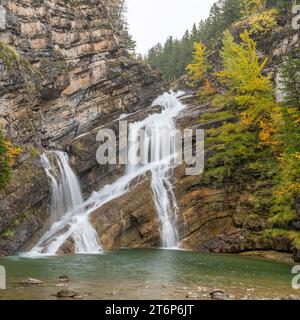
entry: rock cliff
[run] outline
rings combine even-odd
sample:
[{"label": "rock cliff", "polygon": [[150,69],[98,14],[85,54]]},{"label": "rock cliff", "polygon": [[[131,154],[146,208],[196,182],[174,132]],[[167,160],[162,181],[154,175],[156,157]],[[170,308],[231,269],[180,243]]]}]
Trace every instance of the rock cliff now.
[{"label": "rock cliff", "polygon": [[[80,178],[85,196],[114,180],[122,173],[122,166],[99,166],[96,161],[96,134],[99,127],[111,128],[118,132],[117,120],[122,113],[135,113],[127,119],[135,122],[155,110],[147,108],[155,97],[165,90],[166,86],[158,72],[135,60],[127,54],[121,35],[110,17],[108,2],[103,0],[79,1],[41,0],[32,1],[26,0],[6,1],[0,0],[0,32],[1,40],[17,50],[18,55],[12,53],[9,57],[1,56],[0,101],[0,122],[8,138],[22,146],[23,151],[15,164],[13,181],[0,195],[0,255],[8,255],[25,247],[41,235],[48,226],[49,183],[38,157],[43,149],[64,149],[68,151],[71,163]],[[177,168],[174,175],[175,189],[180,211],[179,225],[180,237],[185,248],[206,252],[238,253],[249,250],[263,250],[274,249],[280,251],[294,252],[295,259],[299,260],[299,250],[293,247],[291,241],[285,238],[266,238],[264,232],[268,224],[268,212],[259,214],[251,207],[252,195],[256,187],[255,181],[241,180],[238,191],[232,188],[237,182],[208,184],[199,176],[186,176],[184,165]],[[145,176],[123,196],[106,204],[91,215],[91,220],[106,251],[122,247],[156,247],[160,245],[159,226],[149,184],[149,177]],[[268,70],[272,74],[278,101],[283,97],[279,80],[282,65],[287,54],[299,42],[299,33],[290,28],[289,17],[283,17],[268,39],[257,39],[260,54],[269,57]],[[200,103],[195,94],[183,96],[183,100],[187,107],[177,118],[178,128],[216,128],[224,122],[222,118],[215,121],[200,122],[200,116],[206,113],[218,114],[220,110],[207,103]],[[73,253],[73,244],[71,240],[61,248],[61,253]],[[211,58],[217,71],[220,64],[218,51]],[[232,31],[237,36],[244,27],[242,20]],[[207,145],[206,160],[211,156]],[[185,87],[184,79],[179,84],[181,89]],[[299,220],[294,227],[299,231]]]},{"label": "rock cliff", "polygon": [[[75,1],[49,0],[0,0],[0,39],[1,43],[0,58],[0,124],[8,139],[21,146],[23,151],[15,164],[12,182],[0,195],[0,255],[11,254],[20,248],[29,238],[46,225],[49,197],[49,184],[38,157],[43,149],[65,149],[78,150],[81,143],[77,138],[103,125],[111,123],[123,113],[131,113],[148,106],[155,97],[164,91],[166,86],[159,72],[151,70],[148,66],[135,60],[127,52],[121,35],[111,16],[109,1],[103,0]],[[95,155],[90,153],[90,157],[84,168],[78,168],[80,176],[86,186],[92,185],[90,170],[96,166]],[[72,143],[77,139],[77,144]]]}]

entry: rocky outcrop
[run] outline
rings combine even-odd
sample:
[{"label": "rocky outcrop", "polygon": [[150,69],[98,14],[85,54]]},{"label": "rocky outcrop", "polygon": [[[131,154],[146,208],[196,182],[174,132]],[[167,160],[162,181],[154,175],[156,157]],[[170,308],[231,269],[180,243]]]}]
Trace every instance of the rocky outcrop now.
[{"label": "rocky outcrop", "polygon": [[165,90],[165,85],[159,72],[151,70],[149,66],[137,61],[128,54],[118,29],[110,14],[110,2],[106,0],[73,1],[51,0],[0,0],[0,42],[7,50],[1,50],[0,63],[0,124],[7,138],[22,147],[23,151],[16,164],[12,182],[0,195],[0,255],[12,254],[46,224],[49,199],[49,183],[38,158],[43,149],[67,149],[73,155],[72,160],[80,176],[86,193],[90,192],[96,182],[108,174],[107,168],[97,166],[94,150],[95,141],[93,135],[89,135],[88,149],[84,137],[98,127],[112,123],[123,113],[133,113],[150,105],[153,99]]},{"label": "rocky outcrop", "polygon": [[130,189],[128,193],[121,197],[106,204],[91,215],[91,220],[96,230],[99,235],[101,244],[105,250],[112,250],[124,247],[131,248],[156,247],[160,247],[160,240],[159,223],[158,219],[152,198],[152,192],[149,179],[146,178]]},{"label": "rocky outcrop", "polygon": [[37,157],[25,161],[14,170],[14,178],[10,185],[0,194],[0,255],[9,255],[22,245],[41,228],[43,227],[47,218],[48,195],[49,189],[48,182],[43,169]]}]

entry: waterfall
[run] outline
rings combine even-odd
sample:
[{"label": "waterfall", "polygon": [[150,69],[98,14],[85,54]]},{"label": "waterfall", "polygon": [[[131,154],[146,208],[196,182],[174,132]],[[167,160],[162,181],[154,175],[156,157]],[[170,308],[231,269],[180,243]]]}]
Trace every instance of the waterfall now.
[{"label": "waterfall", "polygon": [[[101,249],[97,235],[89,220],[89,215],[105,204],[127,193],[136,179],[147,172],[151,172],[151,184],[153,199],[160,224],[161,244],[163,248],[176,248],[179,243],[179,238],[177,225],[178,209],[171,180],[172,172],[175,167],[174,160],[177,153],[175,139],[176,131],[175,118],[184,108],[183,104],[178,100],[178,94],[172,93],[163,94],[153,102],[153,106],[162,106],[162,112],[153,114],[143,120],[133,123],[129,127],[129,142],[128,155],[129,163],[126,168],[124,175],[111,184],[107,185],[97,192],[93,192],[87,200],[83,202],[76,176],[68,164],[67,155],[58,152],[54,153],[58,163],[58,171],[53,164],[45,154],[42,159],[46,171],[52,182],[52,190],[51,211],[57,219],[65,212],[62,218],[54,223],[49,231],[44,235],[35,248],[27,255],[34,256],[43,254],[48,255],[56,254],[61,246],[69,239],[74,240],[76,253],[99,253]],[[143,161],[137,161],[141,154],[140,149],[140,134],[142,128],[145,134],[142,144],[147,156]],[[56,180],[59,175],[61,184]]]},{"label": "waterfall", "polygon": [[47,174],[51,181],[51,219],[53,223],[58,221],[64,216],[66,212],[73,210],[77,207],[83,202],[83,198],[81,193],[79,181],[73,171],[70,167],[68,163],[68,154],[58,151],[48,153],[41,156],[41,161]]},{"label": "waterfall", "polygon": [[147,168],[147,165],[140,164],[136,158],[141,155],[139,151],[140,139],[140,129],[144,130],[143,147],[143,151],[150,151],[146,155],[150,154],[152,165],[150,169],[152,177],[151,185],[155,207],[160,223],[161,245],[165,248],[178,247],[179,239],[177,224],[178,210],[176,199],[170,179],[172,176],[172,170],[174,167],[174,161],[176,154],[176,133],[175,118],[183,108],[183,106],[175,94],[166,93],[154,101],[152,105],[159,105],[163,108],[161,113],[150,116],[142,121],[131,124],[129,130],[129,157],[131,161],[138,164],[129,164],[125,172],[133,174],[140,169]]},{"label": "waterfall", "polygon": [[[50,231],[43,236],[33,250],[27,255],[38,255],[42,254],[49,255],[55,255],[61,246],[71,237],[74,241],[76,253],[99,253],[101,250],[96,232],[93,228],[88,219],[85,218],[85,213],[82,207],[83,199],[79,182],[77,177],[69,165],[68,155],[60,150],[46,153],[41,156],[41,162],[45,169],[47,175],[51,181],[51,204],[50,209],[52,226]],[[66,228],[67,232],[60,232]],[[48,240],[53,237],[52,241]]]}]

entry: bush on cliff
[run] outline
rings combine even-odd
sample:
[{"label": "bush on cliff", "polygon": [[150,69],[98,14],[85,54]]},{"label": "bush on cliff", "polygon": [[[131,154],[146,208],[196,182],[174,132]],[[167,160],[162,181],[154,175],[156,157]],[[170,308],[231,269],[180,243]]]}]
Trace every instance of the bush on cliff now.
[{"label": "bush on cliff", "polygon": [[22,151],[23,150],[19,147],[13,146],[11,142],[7,140],[5,140],[2,132],[0,130],[0,190],[4,188],[10,181],[12,176],[12,168],[14,164],[15,160],[15,159]]},{"label": "bush on cliff", "polygon": [[9,182],[11,178],[12,171],[10,166],[9,165],[7,155],[7,148],[6,148],[3,136],[3,135],[0,131],[0,190],[4,188]]}]

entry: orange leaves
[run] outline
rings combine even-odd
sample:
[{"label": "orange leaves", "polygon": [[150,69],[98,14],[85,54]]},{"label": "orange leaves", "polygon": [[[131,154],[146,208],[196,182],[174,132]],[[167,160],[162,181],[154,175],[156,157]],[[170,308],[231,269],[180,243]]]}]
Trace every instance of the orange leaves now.
[{"label": "orange leaves", "polygon": [[206,79],[205,78],[204,89],[205,93],[208,95],[212,95],[216,93],[217,91],[213,84],[210,80]]},{"label": "orange leaves", "polygon": [[241,113],[241,118],[242,116],[241,121],[242,125],[246,127],[249,127],[251,123],[251,120],[249,116],[246,112],[242,112],[244,113]]},{"label": "orange leaves", "polygon": [[278,128],[276,125],[276,123],[271,121],[269,122],[260,121],[260,134],[259,132],[260,141],[264,144],[268,146],[271,146],[273,150],[273,152],[276,152],[278,146],[282,145],[282,141],[278,140],[276,140],[276,135],[278,132]]},{"label": "orange leaves", "polygon": [[261,120],[260,125],[261,130],[259,136],[260,136],[260,140],[264,143],[268,145],[271,145],[272,143],[271,139],[275,131],[274,127],[269,123],[265,123],[262,121]]},{"label": "orange leaves", "polygon": [[6,150],[6,156],[8,165],[11,167],[14,165],[15,160],[22,152],[22,148],[15,146],[13,146],[11,142],[7,140],[4,141],[4,146]]}]

